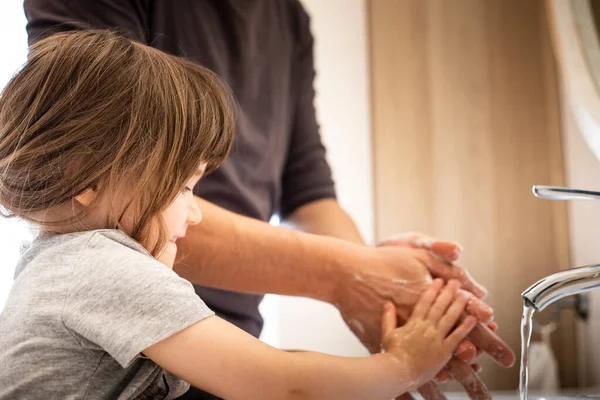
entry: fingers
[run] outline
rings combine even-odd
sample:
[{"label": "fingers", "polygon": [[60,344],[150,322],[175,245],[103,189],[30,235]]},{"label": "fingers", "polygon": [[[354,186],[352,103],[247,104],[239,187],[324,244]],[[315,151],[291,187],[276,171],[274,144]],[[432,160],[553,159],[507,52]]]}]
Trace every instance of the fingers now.
[{"label": "fingers", "polygon": [[463,249],[458,243],[436,240],[431,243],[430,250],[435,255],[443,260],[451,263],[457,261],[462,253]]},{"label": "fingers", "polygon": [[419,300],[415,306],[412,313],[411,318],[420,318],[424,319],[427,315],[432,305],[438,296],[439,293],[444,284],[441,279],[435,279],[429,286],[422,294]]},{"label": "fingers", "polygon": [[405,233],[391,238],[379,244],[382,246],[406,246],[414,248],[423,249],[433,252],[437,256],[449,262],[453,262],[457,260],[462,253],[462,246],[454,242],[444,241],[418,233]]},{"label": "fingers", "polygon": [[[457,358],[466,363],[471,363],[475,359],[480,358],[484,353],[483,349],[476,348],[474,344],[468,340],[464,340],[464,341],[460,343],[456,351]],[[498,328],[498,323],[493,322],[487,325],[487,326],[492,332],[496,332]],[[472,353],[473,350],[476,353]],[[477,363],[473,365],[478,365]]]},{"label": "fingers", "polygon": [[[455,299],[459,286],[459,282],[451,279],[441,292],[430,309],[427,318],[430,321],[436,326],[438,322],[446,312]],[[445,337],[447,333],[443,335]],[[462,315],[462,309],[461,312]]]},{"label": "fingers", "polygon": [[[436,375],[435,379],[435,383],[437,384],[446,383],[451,380],[452,380],[452,378],[449,373],[447,368],[444,368]],[[472,369],[475,373],[480,373],[483,369],[481,365],[477,363],[472,363],[474,364],[466,363],[464,364],[471,364],[470,365]]]},{"label": "fingers", "polygon": [[436,383],[444,383],[448,381],[450,379],[448,371],[444,368],[436,375],[435,380]]},{"label": "fingers", "polygon": [[408,392],[405,393],[401,395],[396,397],[395,400],[414,400],[414,397]]},{"label": "fingers", "polygon": [[[477,322],[476,318],[472,316],[467,316],[459,326],[446,338],[444,342],[446,346],[450,349],[455,349],[458,345],[473,329],[476,326]],[[452,327],[449,328],[452,329]]]},{"label": "fingers", "polygon": [[[438,384],[446,383],[452,380],[452,378],[449,373],[447,368],[444,368],[437,374],[434,380],[435,383]],[[482,372],[483,369],[481,365],[477,363],[470,364],[469,362],[465,364],[469,364],[473,371],[478,374]]]},{"label": "fingers", "polygon": [[430,381],[421,386],[418,390],[419,394],[423,397],[424,400],[447,400],[446,396],[442,393],[438,387],[434,382]]},{"label": "fingers", "polygon": [[444,260],[438,258],[431,254],[427,254],[426,256],[421,256],[420,261],[426,265],[433,277],[441,278],[448,282],[451,279],[455,279],[459,281],[464,289],[472,293],[479,298],[483,298],[488,294],[487,289],[475,281],[467,270],[461,266],[455,265]]},{"label": "fingers", "polygon": [[384,310],[382,318],[382,338],[386,336],[386,335],[394,330],[397,326],[397,320],[396,309],[393,303],[387,301],[384,305]]},{"label": "fingers", "polygon": [[464,340],[460,342],[455,351],[455,355],[461,362],[469,363],[481,354],[473,343],[468,340]]},{"label": "fingers", "polygon": [[484,351],[480,349],[477,349],[475,359],[477,359],[483,355],[484,353]]},{"label": "fingers", "polygon": [[[462,316],[466,306],[467,300],[464,295],[459,294],[454,298],[452,303],[449,307],[445,313],[440,319],[437,325],[437,328],[444,337],[448,336],[448,335],[456,325]],[[459,341],[457,341],[454,347],[458,346]],[[471,317],[475,320],[476,321],[475,317]],[[461,341],[464,337],[460,339]]]},{"label": "fingers", "polygon": [[450,376],[462,385],[470,399],[485,400],[492,399],[491,395],[485,385],[471,367],[467,364],[465,364],[454,358],[449,361],[447,365]]},{"label": "fingers", "polygon": [[489,323],[493,319],[494,313],[492,308],[486,303],[469,292],[464,290],[461,290],[462,293],[467,296],[468,300],[467,310],[470,314],[474,316],[480,321],[484,323]]},{"label": "fingers", "polygon": [[447,281],[451,279],[455,279],[459,280],[464,288],[480,298],[487,296],[487,289],[475,281],[465,268],[451,264],[457,261],[462,253],[462,248],[458,243],[439,240],[419,233],[407,233],[409,234],[400,235],[380,243],[380,246],[408,246],[414,248],[427,250],[431,253],[428,260],[421,260],[427,266],[434,277],[439,277]]},{"label": "fingers", "polygon": [[451,263],[457,261],[463,250],[459,243],[440,240],[423,235],[416,234],[409,242],[410,247],[428,250],[443,260]]},{"label": "fingers", "polygon": [[469,338],[476,347],[487,353],[499,364],[505,367],[509,367],[513,365],[515,361],[515,354],[508,345],[486,326],[480,323],[469,333]]}]

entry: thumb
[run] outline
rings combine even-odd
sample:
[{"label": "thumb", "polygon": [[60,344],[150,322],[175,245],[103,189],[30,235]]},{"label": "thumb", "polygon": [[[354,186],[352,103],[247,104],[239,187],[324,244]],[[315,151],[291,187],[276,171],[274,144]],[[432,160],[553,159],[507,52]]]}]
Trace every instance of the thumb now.
[{"label": "thumb", "polygon": [[397,235],[381,242],[378,246],[393,246],[408,247],[427,250],[431,252],[441,259],[451,263],[457,261],[463,250],[459,244],[455,242],[441,240],[419,233],[412,232],[408,233]]},{"label": "thumb", "polygon": [[384,310],[382,318],[382,339],[388,334],[394,330],[397,326],[397,321],[396,308],[393,303],[387,301],[384,305]]}]

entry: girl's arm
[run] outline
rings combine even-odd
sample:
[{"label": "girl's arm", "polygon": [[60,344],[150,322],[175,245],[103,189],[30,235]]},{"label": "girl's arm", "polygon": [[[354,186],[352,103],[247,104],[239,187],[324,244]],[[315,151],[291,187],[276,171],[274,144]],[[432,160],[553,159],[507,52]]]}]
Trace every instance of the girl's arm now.
[{"label": "girl's arm", "polygon": [[286,352],[273,348],[218,317],[210,317],[146,349],[143,353],[168,371],[195,386],[226,399],[249,399],[254,398],[279,400],[288,399],[352,399],[371,398],[389,399],[409,389],[411,382],[408,369],[390,353],[361,358],[343,358],[316,353]]},{"label": "girl's arm", "polygon": [[396,329],[396,310],[391,303],[387,303],[382,322],[383,344],[387,352],[363,358],[346,358],[314,353],[289,353],[273,348],[217,317],[209,317],[146,349],[144,354],[167,370],[195,386],[227,399],[246,399],[250,398],[271,399],[379,399],[386,400],[417,387],[433,378],[448,361],[457,345],[476,324],[475,317],[470,317],[453,329],[463,312],[467,302],[465,296],[457,295],[458,283],[452,280],[442,291],[443,282],[437,279],[424,293],[416,306],[413,314],[405,326]]}]

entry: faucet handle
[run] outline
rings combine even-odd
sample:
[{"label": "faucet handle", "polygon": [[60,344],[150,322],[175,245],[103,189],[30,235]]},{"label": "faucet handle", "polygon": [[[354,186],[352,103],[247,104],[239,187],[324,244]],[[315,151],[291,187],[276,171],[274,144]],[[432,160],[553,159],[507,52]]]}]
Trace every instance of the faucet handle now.
[{"label": "faucet handle", "polygon": [[589,314],[589,298],[588,294],[584,293],[580,293],[560,300],[552,304],[553,311],[562,309],[566,309],[570,308],[574,310],[579,318],[584,321],[587,321]]},{"label": "faucet handle", "polygon": [[600,192],[585,190],[551,186],[533,185],[532,191],[534,196],[539,198],[553,200],[593,200],[600,201]]}]

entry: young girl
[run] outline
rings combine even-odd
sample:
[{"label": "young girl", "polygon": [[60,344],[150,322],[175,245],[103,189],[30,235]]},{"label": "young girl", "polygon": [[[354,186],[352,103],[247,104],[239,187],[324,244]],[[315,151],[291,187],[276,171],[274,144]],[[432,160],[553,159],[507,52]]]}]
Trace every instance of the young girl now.
[{"label": "young girl", "polygon": [[459,322],[467,300],[457,294],[458,283],[435,281],[423,294],[406,326],[396,329],[395,307],[387,303],[382,318],[384,353],[357,359],[310,353],[290,353],[274,349],[213,315],[196,295],[191,284],[176,275],[171,269],[177,249],[176,240],[185,235],[187,225],[200,223],[201,214],[191,192],[195,184],[226,157],[232,141],[234,124],[229,93],[216,76],[202,67],[101,30],[58,34],[31,47],[28,62],[7,86],[0,98],[0,204],[4,213],[38,224],[40,232],[20,261],[11,293],[0,320],[0,399],[96,398],[141,399],[172,399],[184,393],[190,383],[226,399],[358,399],[388,399],[419,386],[433,378],[448,361],[454,349],[475,325],[473,316]]}]

